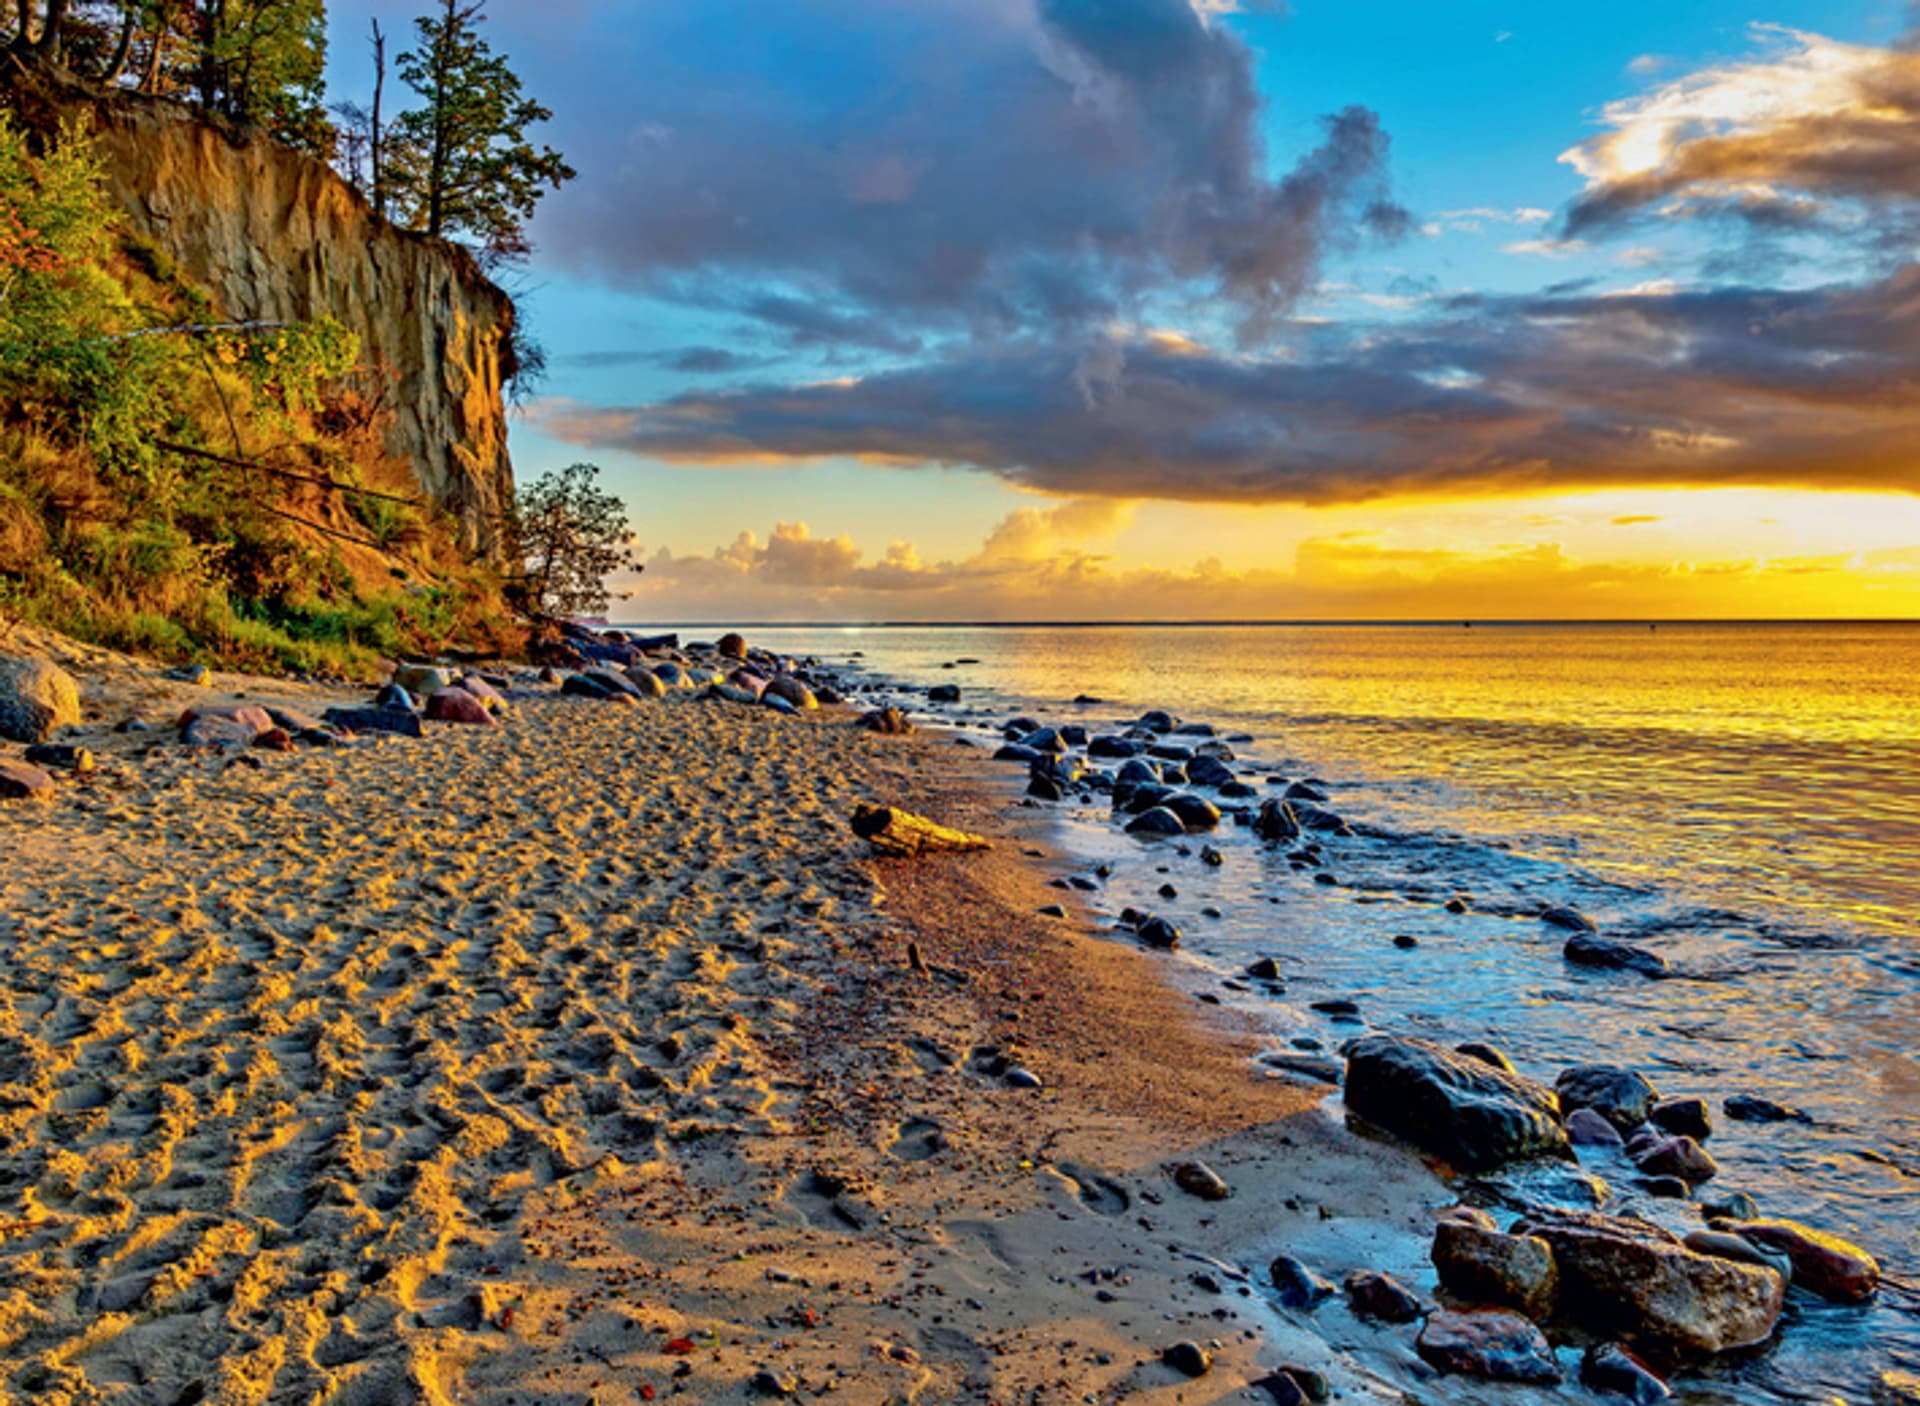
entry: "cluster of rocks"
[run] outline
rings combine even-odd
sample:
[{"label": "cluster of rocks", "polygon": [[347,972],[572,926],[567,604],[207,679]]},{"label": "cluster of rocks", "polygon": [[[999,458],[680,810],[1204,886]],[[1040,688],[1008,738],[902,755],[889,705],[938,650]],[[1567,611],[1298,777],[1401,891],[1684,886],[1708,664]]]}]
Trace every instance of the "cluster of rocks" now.
[{"label": "cluster of rocks", "polygon": [[0,739],[27,745],[19,758],[0,757],[0,800],[50,801],[56,793],[55,771],[91,771],[94,759],[82,748],[57,745],[52,740],[59,729],[78,725],[82,719],[78,687],[68,673],[46,660],[29,656],[0,655]]},{"label": "cluster of rocks", "polygon": [[548,682],[558,682],[566,694],[629,705],[686,691],[703,700],[759,705],[789,715],[844,703],[837,679],[823,671],[816,660],[798,661],[748,645],[742,636],[730,633],[711,643],[681,644],[675,635],[640,638],[610,630],[572,641],[591,654],[577,671],[561,677],[550,668],[542,672]]},{"label": "cluster of rocks", "polygon": [[[1876,1293],[1881,1270],[1870,1254],[1842,1239],[1790,1220],[1763,1217],[1743,1193],[1716,1203],[1692,1203],[1693,1189],[1719,1171],[1702,1144],[1713,1131],[1710,1111],[1698,1098],[1666,1098],[1639,1072],[1598,1063],[1565,1069],[1550,1088],[1520,1075],[1496,1050],[1450,1050],[1419,1040],[1371,1034],[1346,1045],[1345,1099],[1351,1113],[1463,1171],[1486,1172],[1529,1158],[1577,1159],[1576,1147],[1599,1148],[1632,1164],[1649,1194],[1686,1203],[1702,1222],[1683,1236],[1636,1217],[1583,1209],[1532,1209],[1502,1231],[1484,1211],[1457,1209],[1439,1221],[1431,1251],[1441,1287],[1455,1306],[1444,1326],[1445,1351],[1419,1349],[1435,1365],[1503,1380],[1550,1380],[1517,1373],[1549,1370],[1553,1357],[1524,1347],[1544,1347],[1540,1326],[1602,1341],[1581,1368],[1588,1385],[1647,1401],[1665,1399],[1665,1388],[1630,1348],[1664,1362],[1682,1362],[1764,1343],[1778,1324],[1790,1285],[1831,1302],[1858,1304]],[[1289,1268],[1286,1292],[1298,1296],[1299,1275]]]}]

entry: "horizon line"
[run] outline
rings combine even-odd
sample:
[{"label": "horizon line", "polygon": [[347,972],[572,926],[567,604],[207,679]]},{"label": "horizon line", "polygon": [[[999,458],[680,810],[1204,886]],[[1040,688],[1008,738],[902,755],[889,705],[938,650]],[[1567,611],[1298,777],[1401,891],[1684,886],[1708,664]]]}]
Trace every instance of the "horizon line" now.
[{"label": "horizon line", "polygon": [[1341,618],[1279,619],[1169,619],[1083,620],[1061,619],[984,620],[833,620],[815,621],[722,619],[693,621],[628,621],[608,619],[601,628],[626,630],[767,629],[985,629],[1051,628],[1058,629],[1148,628],[1456,628],[1676,626],[1881,626],[1920,625],[1920,616],[1857,617],[1640,617],[1433,617],[1386,619]]}]

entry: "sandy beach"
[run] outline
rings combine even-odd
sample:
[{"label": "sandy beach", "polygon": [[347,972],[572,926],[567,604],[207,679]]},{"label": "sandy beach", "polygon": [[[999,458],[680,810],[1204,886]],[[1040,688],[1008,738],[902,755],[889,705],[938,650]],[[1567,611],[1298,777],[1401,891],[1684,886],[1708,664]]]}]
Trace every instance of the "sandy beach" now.
[{"label": "sandy beach", "polygon": [[[1302,1088],[1259,1076],[1248,1032],[1159,981],[1153,956],[1038,910],[1058,900],[1032,818],[937,736],[874,737],[837,709],[800,719],[680,697],[628,709],[557,695],[524,701],[501,729],[431,727],[425,740],[233,758],[182,750],[170,733],[110,734],[130,706],[161,719],[180,691],[103,657],[84,661],[100,767],[49,805],[0,809],[0,1103],[7,1135],[0,1220],[0,1358],[11,1399],[50,1402],[623,1402],[792,1394],[853,1400],[1230,1399],[1283,1363],[1349,1379],[1337,1323],[1309,1332],[1276,1316],[1246,1272],[1295,1239],[1371,1264],[1396,1228],[1420,1244],[1445,1191],[1415,1163],[1339,1132]],[[986,854],[876,861],[847,828],[847,814],[869,799],[903,804],[997,840]],[[324,705],[328,691],[220,676],[205,695]],[[1198,1157],[1235,1187],[1227,1202],[1177,1190],[1169,1169]],[[1181,1340],[1206,1346],[1216,1365],[1197,1383],[1158,1360]],[[1039,1075],[1040,1090],[1011,1085],[1009,1066]]]}]

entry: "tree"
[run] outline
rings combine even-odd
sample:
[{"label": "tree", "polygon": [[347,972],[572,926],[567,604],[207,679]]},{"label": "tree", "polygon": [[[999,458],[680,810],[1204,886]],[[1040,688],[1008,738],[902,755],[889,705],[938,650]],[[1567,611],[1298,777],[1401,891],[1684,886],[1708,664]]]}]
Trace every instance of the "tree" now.
[{"label": "tree", "polygon": [[260,127],[289,145],[330,155],[332,134],[322,105],[326,51],[325,0],[190,0],[183,17],[192,48],[192,85],[201,106],[239,123]]},{"label": "tree", "polygon": [[526,571],[523,581],[525,607],[534,614],[562,616],[599,614],[605,610],[610,598],[605,579],[610,572],[632,564],[627,513],[620,498],[597,487],[598,466],[578,462],[561,471],[547,473],[517,494],[509,518],[513,543]]},{"label": "tree", "polygon": [[521,257],[529,250],[523,227],[546,189],[556,189],[576,174],[556,150],[528,142],[525,129],[551,118],[551,111],[522,95],[520,80],[502,57],[495,55],[479,31],[486,0],[439,0],[439,10],[416,20],[417,47],[399,56],[398,74],[426,103],[396,118],[385,156],[386,192],[406,222],[436,237],[467,237],[488,262]]}]

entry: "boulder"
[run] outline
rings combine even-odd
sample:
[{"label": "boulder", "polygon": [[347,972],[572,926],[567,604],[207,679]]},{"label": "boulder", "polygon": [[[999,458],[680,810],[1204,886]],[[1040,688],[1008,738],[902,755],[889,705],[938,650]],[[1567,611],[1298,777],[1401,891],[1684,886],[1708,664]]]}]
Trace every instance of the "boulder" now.
[{"label": "boulder", "polygon": [[1166,799],[1162,804],[1178,818],[1187,832],[1200,832],[1214,829],[1220,824],[1221,812],[1212,802],[1192,793],[1180,792]]},{"label": "boulder", "polygon": [[601,686],[609,697],[620,696],[637,699],[641,696],[639,688],[629,680],[623,672],[602,668],[592,668],[581,672],[582,676]]},{"label": "boulder", "polygon": [[58,728],[78,725],[82,720],[77,686],[71,676],[51,662],[36,657],[0,655],[0,738],[30,744],[47,743]]},{"label": "boulder", "polygon": [[349,732],[362,733],[383,733],[419,739],[423,734],[422,721],[417,713],[405,710],[368,707],[364,708],[330,708],[323,715],[323,722],[329,726]]},{"label": "boulder", "polygon": [[1711,1113],[1705,1100],[1697,1097],[1659,1101],[1649,1113],[1650,1122],[1664,1131],[1703,1140],[1709,1137],[1712,1131]]},{"label": "boulder", "polygon": [[961,691],[959,685],[937,685],[928,689],[927,698],[929,702],[940,703],[958,703],[961,698]]},{"label": "boulder", "polygon": [[1438,1371],[1494,1381],[1544,1385],[1558,1384],[1564,1379],[1548,1340],[1532,1322],[1516,1314],[1492,1310],[1465,1312],[1442,1310],[1429,1315],[1414,1344],[1420,1357]]},{"label": "boulder", "polygon": [[1136,725],[1152,733],[1170,733],[1176,725],[1175,719],[1168,713],[1163,710],[1152,710],[1143,714]]},{"label": "boulder", "polygon": [[1793,1280],[1793,1262],[1783,1253],[1765,1248],[1728,1231],[1696,1229],[1688,1232],[1681,1243],[1697,1253],[1773,1268],[1792,1284]]},{"label": "boulder", "polygon": [[657,679],[670,690],[692,686],[692,676],[678,664],[668,661],[654,666],[652,671]]},{"label": "boulder", "polygon": [[887,735],[904,735],[913,732],[913,725],[898,708],[888,707],[867,712],[859,720],[858,725],[861,729]]},{"label": "boulder", "polygon": [[1689,1184],[1706,1181],[1717,1175],[1718,1167],[1711,1155],[1694,1139],[1684,1135],[1657,1140],[1633,1155],[1635,1164],[1643,1173],[1653,1177],[1675,1177]]},{"label": "boulder", "polygon": [[454,684],[456,680],[454,673],[449,669],[437,666],[418,664],[403,664],[396,668],[392,681],[417,697],[429,695]]},{"label": "boulder", "polygon": [[428,699],[425,715],[429,720],[464,725],[497,726],[497,720],[482,700],[461,686],[451,686],[434,691]]},{"label": "boulder", "polygon": [[1772,1269],[1694,1253],[1663,1229],[1641,1221],[1580,1211],[1547,1211],[1521,1220],[1512,1231],[1544,1240],[1552,1250],[1560,1280],[1559,1311],[1587,1332],[1613,1333],[1662,1353],[1703,1356],[1763,1343],[1771,1334],[1784,1306],[1785,1280]]},{"label": "boulder", "polygon": [[1290,805],[1283,800],[1269,799],[1262,803],[1253,827],[1257,836],[1268,843],[1285,843],[1300,838],[1302,828]]},{"label": "boulder", "polygon": [[724,657],[734,659],[746,659],[748,651],[747,644],[743,636],[737,633],[730,632],[721,636],[716,644],[716,651]]},{"label": "boulder", "polygon": [[1609,1343],[1590,1346],[1582,1358],[1580,1377],[1582,1384],[1603,1395],[1620,1397],[1635,1406],[1654,1406],[1671,1398],[1670,1388],[1644,1363],[1620,1344]]},{"label": "boulder", "polygon": [[1186,767],[1190,784],[1212,787],[1218,787],[1236,780],[1233,770],[1223,762],[1209,756],[1202,755],[1194,758]]},{"label": "boulder", "polygon": [[1088,754],[1091,758],[1121,760],[1137,757],[1144,749],[1143,744],[1126,738],[1102,735],[1093,737],[1087,744]]},{"label": "boulder", "polygon": [[789,674],[781,674],[768,682],[762,696],[763,701],[770,696],[788,703],[795,710],[804,711],[817,709],[818,701],[812,690],[803,682]]},{"label": "boulder", "polygon": [[0,759],[0,801],[24,800],[47,802],[53,799],[57,789],[53,777],[43,769],[29,764]]},{"label": "boulder", "polygon": [[642,664],[634,664],[625,669],[625,676],[642,697],[651,698],[661,698],[666,696],[668,692],[667,686],[656,674],[653,670]]},{"label": "boulder", "polygon": [[1648,976],[1660,977],[1668,974],[1668,964],[1658,954],[1626,942],[1604,938],[1592,933],[1576,932],[1563,947],[1563,958],[1571,964],[1607,970],[1632,970]]},{"label": "boulder", "polygon": [[1860,1303],[1873,1296],[1879,1285],[1881,1271],[1878,1262],[1863,1249],[1839,1237],[1788,1219],[1773,1218],[1740,1222],[1716,1223],[1716,1228],[1727,1229],[1754,1244],[1784,1254],[1792,1264],[1792,1281],[1825,1299],[1841,1303]]},{"label": "boulder", "polygon": [[1544,1319],[1552,1312],[1557,1286],[1557,1272],[1550,1247],[1539,1238],[1510,1235],[1462,1220],[1444,1220],[1437,1224],[1431,1254],[1441,1285],[1452,1295],[1468,1304],[1491,1304],[1520,1311],[1531,1319]]},{"label": "boulder", "polygon": [[1125,827],[1127,833],[1145,838],[1181,836],[1187,834],[1187,828],[1179,816],[1164,806],[1155,806],[1134,817]]},{"label": "boulder", "polygon": [[1393,1323],[1411,1322],[1420,1317],[1425,1308],[1418,1296],[1392,1276],[1379,1271],[1355,1270],[1347,1276],[1344,1285],[1350,1307],[1356,1316],[1365,1319]]},{"label": "boulder", "polygon": [[1571,1067],[1562,1071],[1554,1084],[1562,1110],[1584,1108],[1599,1113],[1624,1134],[1645,1124],[1659,1093],[1651,1083],[1635,1071],[1612,1065],[1592,1064]]},{"label": "boulder", "polygon": [[1423,1041],[1379,1035],[1360,1038],[1347,1047],[1346,1101],[1350,1111],[1466,1171],[1484,1171],[1527,1157],[1571,1155],[1553,1092],[1532,1081]]}]

